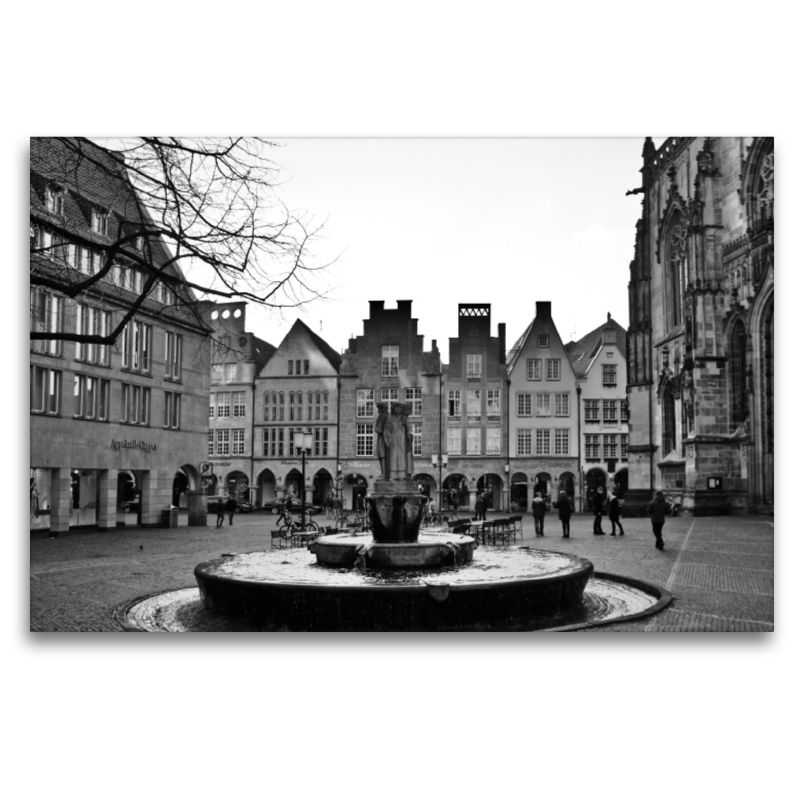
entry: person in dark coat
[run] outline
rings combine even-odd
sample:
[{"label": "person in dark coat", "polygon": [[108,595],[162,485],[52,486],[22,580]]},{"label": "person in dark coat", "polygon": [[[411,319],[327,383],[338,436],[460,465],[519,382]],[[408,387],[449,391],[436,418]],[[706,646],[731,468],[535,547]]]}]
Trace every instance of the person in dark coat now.
[{"label": "person in dark coat", "polygon": [[602,530],[602,517],[604,498],[604,494],[603,487],[597,487],[593,500],[594,521],[593,528],[593,535],[605,535],[605,531]]},{"label": "person in dark coat", "polygon": [[224,507],[225,511],[228,513],[229,521],[229,525],[232,525],[234,516],[237,506],[236,501],[233,496],[229,496],[228,500],[225,502]]},{"label": "person in dark coat", "polygon": [[534,521],[536,536],[544,536],[544,532],[543,525],[546,512],[546,501],[541,497],[541,493],[537,492],[532,503],[532,513]]},{"label": "person in dark coat", "polygon": [[662,536],[662,531],[665,520],[669,513],[669,507],[661,491],[658,491],[655,498],[649,504],[647,508],[647,513],[651,520],[653,532],[656,539],[656,548],[660,550],[664,550],[664,542]]},{"label": "person in dark coat", "polygon": [[478,493],[475,504],[475,520],[486,520],[485,509],[485,502],[484,498],[483,493]]},{"label": "person in dark coat", "polygon": [[570,538],[570,520],[572,511],[570,501],[565,491],[561,491],[557,500],[552,506],[558,510],[558,515],[562,525],[562,538]]},{"label": "person in dark coat", "polygon": [[616,536],[616,527],[619,526],[619,535],[621,536],[625,534],[620,519],[620,501],[615,492],[613,490],[610,496],[608,512],[609,520],[611,522],[612,528],[611,536]]},{"label": "person in dark coat", "polygon": [[216,506],[216,512],[217,516],[216,525],[217,528],[221,528],[224,522],[225,510],[225,503],[222,499],[218,499]]}]

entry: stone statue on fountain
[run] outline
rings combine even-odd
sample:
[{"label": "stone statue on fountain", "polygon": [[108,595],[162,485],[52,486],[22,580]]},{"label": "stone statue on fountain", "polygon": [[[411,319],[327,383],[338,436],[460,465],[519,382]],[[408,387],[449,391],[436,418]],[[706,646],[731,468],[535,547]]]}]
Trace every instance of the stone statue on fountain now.
[{"label": "stone statue on fountain", "polygon": [[411,410],[410,403],[395,401],[380,401],[376,404],[379,414],[375,427],[378,438],[377,446],[381,475],[381,480],[410,480],[413,472],[413,438],[408,421],[408,416]]}]

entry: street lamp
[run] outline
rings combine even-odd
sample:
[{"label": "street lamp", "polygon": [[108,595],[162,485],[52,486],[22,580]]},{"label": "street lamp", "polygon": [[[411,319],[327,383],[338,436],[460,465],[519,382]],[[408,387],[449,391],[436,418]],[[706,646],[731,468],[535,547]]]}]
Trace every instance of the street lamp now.
[{"label": "street lamp", "polygon": [[302,486],[301,515],[302,525],[305,529],[306,521],[306,479],[305,466],[306,450],[310,452],[313,442],[313,436],[310,432],[294,431],[294,447],[296,451],[300,451],[302,459]]}]

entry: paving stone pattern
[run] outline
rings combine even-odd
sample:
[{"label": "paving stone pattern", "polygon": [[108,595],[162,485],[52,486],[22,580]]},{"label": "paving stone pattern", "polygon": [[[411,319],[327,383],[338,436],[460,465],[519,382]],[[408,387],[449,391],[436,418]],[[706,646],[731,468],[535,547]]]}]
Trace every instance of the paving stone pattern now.
[{"label": "paving stone pattern", "polygon": [[[664,527],[665,551],[656,550],[648,519],[626,519],[624,537],[592,536],[592,516],[573,516],[571,538],[561,538],[559,521],[550,513],[545,520],[545,537],[535,538],[531,515],[525,515],[523,537],[515,545],[580,555],[592,561],[596,570],[643,580],[669,589],[676,599],[672,606],[656,616],[642,620],[599,627],[586,633],[625,631],[671,632],[682,631],[770,631],[774,629],[773,525],[763,517],[686,518],[670,519]],[[65,537],[31,539],[30,631],[121,632],[113,613],[142,597],[173,589],[197,586],[192,572],[196,564],[225,554],[269,549],[274,517],[260,513],[236,516],[234,525],[161,529],[122,528],[112,532],[74,532]]]}]

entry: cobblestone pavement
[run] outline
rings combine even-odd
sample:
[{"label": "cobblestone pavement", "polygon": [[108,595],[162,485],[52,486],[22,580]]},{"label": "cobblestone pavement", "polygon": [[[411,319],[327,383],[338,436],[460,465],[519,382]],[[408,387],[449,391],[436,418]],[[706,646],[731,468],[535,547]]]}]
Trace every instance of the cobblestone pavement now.
[{"label": "cobblestone pavement", "polygon": [[[571,538],[562,539],[559,520],[551,513],[545,520],[545,537],[536,539],[530,514],[524,517],[523,536],[515,545],[559,551],[589,558],[597,571],[636,578],[668,589],[676,599],[672,606],[655,616],[643,620],[600,627],[586,632],[633,631],[772,631],[774,619],[773,517],[726,517],[669,519],[664,527],[665,551],[656,550],[648,519],[624,519],[625,537],[593,536],[591,516],[573,516]],[[74,532],[65,537],[32,539],[30,543],[30,631],[120,631],[113,612],[136,599],[167,590],[195,586],[194,565],[230,553],[270,549],[271,516],[257,513],[237,516],[233,525],[163,529],[120,528],[113,532]],[[611,526],[604,517],[604,529],[608,532]]]}]

